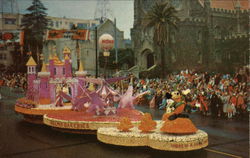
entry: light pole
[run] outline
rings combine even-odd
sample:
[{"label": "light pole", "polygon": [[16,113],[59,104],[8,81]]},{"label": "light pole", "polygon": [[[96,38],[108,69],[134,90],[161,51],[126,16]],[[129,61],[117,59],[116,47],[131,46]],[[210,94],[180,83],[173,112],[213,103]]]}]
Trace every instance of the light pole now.
[{"label": "light pole", "polygon": [[96,55],[95,53],[96,59],[96,72],[95,76],[97,79],[98,75],[98,41],[97,43],[98,38],[97,25],[95,28],[95,48],[96,50],[95,51]]},{"label": "light pole", "polygon": [[110,56],[110,52],[105,51],[104,50],[103,55],[105,59],[104,73],[104,78],[107,78],[106,71],[107,70],[108,58]]}]

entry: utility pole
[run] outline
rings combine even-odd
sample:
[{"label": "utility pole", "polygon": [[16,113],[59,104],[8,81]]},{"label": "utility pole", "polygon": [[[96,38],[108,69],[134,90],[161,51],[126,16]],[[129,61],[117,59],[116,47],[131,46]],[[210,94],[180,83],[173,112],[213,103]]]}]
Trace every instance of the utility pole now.
[{"label": "utility pole", "polygon": [[115,41],[115,52],[116,58],[115,59],[116,69],[116,73],[118,73],[118,56],[117,43],[117,34],[116,30],[117,32],[116,27],[116,17],[114,20],[114,27]]},{"label": "utility pole", "polygon": [[98,38],[97,25],[95,28],[95,40],[96,54],[96,72],[95,76],[97,79],[98,75]]}]

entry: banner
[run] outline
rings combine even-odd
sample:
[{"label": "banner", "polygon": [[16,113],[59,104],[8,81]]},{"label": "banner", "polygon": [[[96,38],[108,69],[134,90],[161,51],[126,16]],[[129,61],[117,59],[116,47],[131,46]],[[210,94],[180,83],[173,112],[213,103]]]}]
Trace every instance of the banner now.
[{"label": "banner", "polygon": [[90,32],[89,30],[49,30],[49,31],[46,36],[47,36],[46,39],[49,40],[53,40],[63,38],[77,40],[89,40]]},{"label": "banner", "polygon": [[20,35],[22,31],[0,31],[0,43],[16,42],[20,42]]}]

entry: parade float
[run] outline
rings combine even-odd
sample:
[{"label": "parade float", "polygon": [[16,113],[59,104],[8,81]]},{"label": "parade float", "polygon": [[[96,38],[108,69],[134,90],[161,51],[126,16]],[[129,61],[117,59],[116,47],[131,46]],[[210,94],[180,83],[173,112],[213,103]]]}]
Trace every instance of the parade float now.
[{"label": "parade float", "polygon": [[122,146],[148,146],[154,149],[160,150],[173,151],[184,151],[197,150],[206,147],[208,144],[208,137],[207,133],[203,131],[196,128],[195,126],[185,113],[183,114],[185,103],[181,101],[181,97],[176,91],[173,97],[174,102],[172,106],[176,107],[174,111],[163,115],[162,120],[156,121],[152,120],[151,115],[146,113],[142,118],[138,126],[133,126],[129,118],[122,118],[119,125],[115,127],[104,128],[104,127],[98,129],[97,134],[98,140],[104,143]]},{"label": "parade float", "polygon": [[[95,131],[100,127],[110,127],[115,126],[118,124],[121,117],[127,117],[133,120],[136,125],[143,113],[135,109],[133,103],[138,97],[147,93],[147,92],[133,96],[133,87],[129,86],[127,92],[123,94],[112,89],[111,84],[127,78],[128,77],[119,77],[107,79],[99,78],[90,78],[86,77],[86,73],[83,69],[82,63],[80,62],[79,70],[75,73],[75,77],[73,76],[70,49],[66,47],[63,49],[64,59],[60,60],[56,54],[50,54],[48,65],[42,58],[43,62],[41,72],[36,73],[36,67],[37,65],[31,55],[27,63],[28,77],[28,87],[26,97],[18,99],[14,110],[24,116],[24,120],[35,123],[43,123],[54,128],[64,131],[68,131],[78,133],[87,130],[91,130]],[[113,41],[112,36],[105,34],[99,40],[102,49],[106,52],[113,47]]]},{"label": "parade float", "polygon": [[[128,90],[123,94],[113,89],[110,84],[117,82],[121,80],[126,79],[126,77],[119,77],[107,79],[101,78],[86,78],[86,77],[78,79],[84,83],[90,84],[87,89],[86,85],[78,84],[78,94],[71,97],[61,91],[61,96],[68,99],[72,104],[72,108],[71,110],[58,113],[49,113],[45,115],[43,120],[45,124],[61,131],[77,133],[85,133],[88,131],[96,133],[96,130],[101,127],[113,127],[119,124],[120,117],[126,117],[130,118],[133,122],[133,124],[137,124],[141,117],[142,117],[143,113],[139,111],[134,108],[134,102],[138,97],[147,93],[146,92],[133,96],[133,87],[129,86]],[[99,39],[99,45],[102,50],[104,54],[109,54],[109,50],[113,48],[114,44],[114,41],[112,36],[108,34],[103,34]],[[96,85],[97,89],[93,88],[94,83]]]},{"label": "parade float", "polygon": [[[78,96],[79,92],[79,86],[84,84],[81,79],[85,77],[86,73],[83,68],[81,63],[79,69],[75,74],[76,77],[73,77],[71,66],[70,51],[69,47],[65,47],[63,51],[64,57],[63,61],[60,60],[56,53],[51,53],[49,56],[49,61],[47,65],[42,57],[41,59],[43,62],[41,71],[37,73],[37,64],[31,55],[26,65],[27,67],[27,86],[26,97],[18,99],[15,105],[15,111],[20,114],[24,115],[24,120],[34,123],[43,123],[43,115],[49,113],[55,113],[69,111],[72,109],[72,105],[69,99]],[[63,99],[68,101],[63,101]]]}]

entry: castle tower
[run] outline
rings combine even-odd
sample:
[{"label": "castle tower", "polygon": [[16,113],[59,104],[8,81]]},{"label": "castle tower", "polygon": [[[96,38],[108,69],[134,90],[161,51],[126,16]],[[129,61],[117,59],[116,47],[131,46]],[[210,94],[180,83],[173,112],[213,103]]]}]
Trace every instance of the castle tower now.
[{"label": "castle tower", "polygon": [[213,32],[213,26],[211,12],[211,1],[209,0],[204,0],[204,4],[205,18],[206,23],[205,34],[204,32],[206,39],[207,37],[207,41],[205,45],[205,49],[206,51],[203,56],[203,60],[201,61],[205,62],[203,63],[209,66],[209,67],[211,66],[209,61],[211,61],[213,56],[212,54],[213,52],[214,41]]},{"label": "castle tower", "polygon": [[54,78],[54,62],[52,54],[50,52],[49,57],[49,67],[50,77],[53,78]]},{"label": "castle tower", "polygon": [[[85,71],[84,70],[82,61],[80,59],[79,70],[75,73],[78,80],[78,84],[81,86],[84,86],[85,83],[82,79],[86,76],[87,72]],[[80,92],[81,90],[81,89],[78,85],[78,87],[77,90],[78,88],[77,92]],[[78,95],[77,93],[76,95]]]},{"label": "castle tower", "polygon": [[65,47],[63,51],[64,56],[64,60],[65,64],[64,65],[65,77],[72,77],[72,70],[71,63],[70,54],[71,52],[69,48],[67,47]]},{"label": "castle tower", "polygon": [[47,72],[46,64],[45,63],[43,57],[40,59],[43,60],[43,63],[42,67],[41,72],[38,73],[38,77],[40,78],[40,82],[39,97],[39,103],[42,104],[50,104],[50,95],[49,82],[50,72]]},{"label": "castle tower", "polygon": [[31,55],[27,63],[26,64],[27,68],[28,80],[28,91],[30,91],[34,88],[33,86],[33,82],[36,78],[36,67],[37,65],[32,56]]}]

